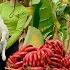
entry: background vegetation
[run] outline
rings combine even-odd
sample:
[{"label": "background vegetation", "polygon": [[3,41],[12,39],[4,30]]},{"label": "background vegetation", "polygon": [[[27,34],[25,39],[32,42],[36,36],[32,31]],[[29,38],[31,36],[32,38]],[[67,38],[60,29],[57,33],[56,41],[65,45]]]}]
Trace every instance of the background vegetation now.
[{"label": "background vegetation", "polygon": [[[68,52],[70,51],[70,1],[68,0],[20,0],[19,2],[24,5],[25,5],[29,12],[29,14],[33,16],[32,18],[32,22],[31,20],[30,25],[34,26],[35,27],[41,31],[44,38],[48,38],[51,39],[51,38],[55,39],[59,39],[63,41],[65,46],[65,49],[69,51]],[[7,1],[8,0],[0,0],[0,3]]]}]

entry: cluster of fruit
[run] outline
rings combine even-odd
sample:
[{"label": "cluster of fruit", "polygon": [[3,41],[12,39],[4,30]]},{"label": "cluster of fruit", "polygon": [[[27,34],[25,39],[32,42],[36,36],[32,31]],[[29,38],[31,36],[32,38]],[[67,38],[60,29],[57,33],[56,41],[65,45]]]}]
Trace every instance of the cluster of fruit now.
[{"label": "cluster of fruit", "polygon": [[70,70],[70,55],[66,54],[65,50],[64,50],[62,42],[58,40],[45,40],[45,44],[38,48],[36,48],[31,45],[26,46],[24,47],[23,45],[23,48],[16,52],[8,58],[7,63],[6,69],[9,70]]}]

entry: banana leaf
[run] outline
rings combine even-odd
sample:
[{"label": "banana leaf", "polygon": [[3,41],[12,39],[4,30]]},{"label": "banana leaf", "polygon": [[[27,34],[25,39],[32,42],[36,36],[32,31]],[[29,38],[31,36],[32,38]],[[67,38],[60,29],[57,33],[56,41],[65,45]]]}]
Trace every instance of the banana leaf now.
[{"label": "banana leaf", "polygon": [[29,45],[29,44],[34,46],[35,47],[39,47],[44,44],[44,40],[42,35],[39,29],[36,28],[32,26],[29,26],[27,34],[25,38],[24,43],[25,44]]},{"label": "banana leaf", "polygon": [[40,29],[42,33],[45,38],[48,37],[52,38],[53,36],[53,29],[54,23],[54,19],[53,15],[54,17],[53,13],[52,4],[51,0],[43,0],[42,3],[42,5],[40,9],[40,18],[39,29]]},{"label": "banana leaf", "polygon": [[53,36],[53,30],[54,20],[53,13],[52,4],[51,0],[39,0],[41,1],[37,4],[32,4],[33,8],[33,14],[34,12],[33,17],[33,26],[39,29],[40,29],[40,30],[45,38],[49,36],[51,39]]},{"label": "banana leaf", "polygon": [[[33,26],[37,28],[39,27],[40,19],[40,8],[42,4],[41,0],[40,1],[36,3],[33,1],[32,3],[33,15]],[[33,4],[33,2],[34,2],[34,3]]]}]

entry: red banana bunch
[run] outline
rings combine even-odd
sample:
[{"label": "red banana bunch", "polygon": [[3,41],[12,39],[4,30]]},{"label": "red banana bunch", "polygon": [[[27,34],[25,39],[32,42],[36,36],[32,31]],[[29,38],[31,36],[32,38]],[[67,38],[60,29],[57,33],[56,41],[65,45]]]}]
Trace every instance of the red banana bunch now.
[{"label": "red banana bunch", "polygon": [[[49,59],[49,56],[51,56],[52,52],[49,48],[42,48],[42,49],[37,49],[37,51],[33,51],[26,54],[25,57],[23,58],[23,65],[24,65],[24,67],[32,66],[31,67],[38,67],[38,66],[44,67],[47,66],[48,62],[47,62],[48,60],[47,59]],[[46,59],[46,58],[48,58]]]},{"label": "red banana bunch", "polygon": [[63,59],[63,63],[66,68],[70,69],[70,54],[66,54],[64,58]]},{"label": "red banana bunch", "polygon": [[37,50],[37,49],[32,46],[33,45],[28,45],[30,46],[27,46],[16,52],[8,58],[7,62],[7,66],[12,67],[10,68],[15,68],[16,69],[23,66],[23,59],[28,52],[29,54],[29,52]]},{"label": "red banana bunch", "polygon": [[66,55],[65,57],[65,53],[66,54],[63,48],[63,45],[61,41],[57,40],[47,40],[46,39],[45,44],[38,48],[33,47],[32,45],[25,46],[25,48],[23,45],[23,48],[19,50],[12,55],[8,58],[7,63],[6,69],[9,70],[69,70],[70,68],[70,56],[68,55],[69,56]]},{"label": "red banana bunch", "polygon": [[44,46],[51,49],[55,54],[59,54],[60,55],[65,56],[65,52],[63,47],[63,43],[61,41],[57,40],[47,40],[46,38],[45,45]]}]

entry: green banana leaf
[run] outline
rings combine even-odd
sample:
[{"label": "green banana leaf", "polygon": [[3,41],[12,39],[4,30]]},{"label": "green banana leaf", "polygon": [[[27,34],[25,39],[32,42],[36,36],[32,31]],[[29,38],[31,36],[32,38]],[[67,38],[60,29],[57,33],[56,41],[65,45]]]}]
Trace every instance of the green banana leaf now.
[{"label": "green banana leaf", "polygon": [[53,37],[53,30],[54,20],[53,13],[52,4],[51,0],[39,0],[41,1],[37,4],[32,4],[33,8],[33,14],[34,12],[33,17],[33,26],[39,29],[40,29],[40,30],[45,38],[49,36],[49,37]]},{"label": "green banana leaf", "polygon": [[40,19],[40,8],[42,4],[41,0],[40,1],[40,3],[39,1],[36,5],[36,3],[32,3],[33,15],[33,26],[37,28],[39,27]]},{"label": "green banana leaf", "polygon": [[52,4],[51,0],[43,0],[42,3],[42,5],[40,9],[40,18],[39,29],[40,29],[42,33],[45,38],[49,36],[51,39],[53,36],[53,31],[54,21],[54,17],[53,13]]},{"label": "green banana leaf", "polygon": [[44,40],[42,35],[39,29],[36,28],[32,26],[29,26],[27,34],[25,38],[24,43],[25,44],[29,45],[29,44],[34,46],[35,47],[39,47],[44,44]]}]

